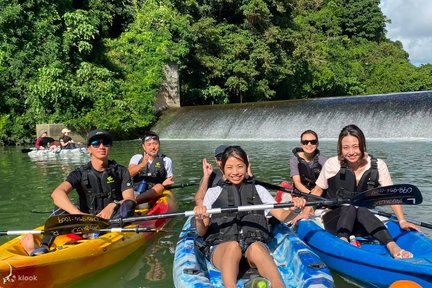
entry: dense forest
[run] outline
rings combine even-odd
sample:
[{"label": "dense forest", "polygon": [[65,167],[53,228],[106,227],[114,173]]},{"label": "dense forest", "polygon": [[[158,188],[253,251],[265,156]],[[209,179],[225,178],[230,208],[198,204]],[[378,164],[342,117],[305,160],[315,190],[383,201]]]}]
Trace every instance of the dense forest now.
[{"label": "dense forest", "polygon": [[156,119],[154,105],[156,94],[164,80],[163,68],[167,62],[175,63],[179,66],[181,105],[192,105],[247,102],[427,90],[432,89],[432,65],[415,66],[410,63],[401,43],[387,40],[385,26],[388,21],[379,8],[379,0],[127,0],[0,0],[0,142],[7,144],[18,143],[33,136],[36,123],[64,123],[73,129],[84,130],[97,126],[128,137],[153,124]]}]

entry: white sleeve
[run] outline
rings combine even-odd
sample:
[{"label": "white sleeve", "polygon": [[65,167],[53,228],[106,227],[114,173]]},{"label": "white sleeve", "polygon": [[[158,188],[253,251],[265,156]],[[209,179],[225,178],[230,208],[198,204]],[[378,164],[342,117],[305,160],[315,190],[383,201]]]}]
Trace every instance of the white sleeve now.
[{"label": "white sleeve", "polygon": [[377,161],[377,165],[379,177],[378,182],[379,182],[381,186],[386,186],[393,185],[393,182],[390,175],[388,168],[386,164],[383,160],[379,159]]},{"label": "white sleeve", "polygon": [[[273,204],[277,203],[273,196],[270,193],[267,189],[260,185],[255,185],[256,189],[261,200],[263,204]],[[266,215],[266,217],[271,217],[270,210],[272,209],[268,209],[264,210],[264,215]]]},{"label": "white sleeve", "polygon": [[210,188],[206,191],[203,201],[203,205],[207,207],[207,209],[211,209],[214,202],[216,201],[220,194],[222,190],[222,187],[218,186]]},{"label": "white sleeve", "polygon": [[172,177],[173,175],[173,163],[171,159],[172,158],[166,157],[164,157],[163,162],[164,160],[164,165],[167,172],[167,177]]},{"label": "white sleeve", "polygon": [[136,165],[140,163],[140,162],[143,157],[143,155],[141,154],[136,154],[132,156],[130,160],[129,165],[134,164]]}]

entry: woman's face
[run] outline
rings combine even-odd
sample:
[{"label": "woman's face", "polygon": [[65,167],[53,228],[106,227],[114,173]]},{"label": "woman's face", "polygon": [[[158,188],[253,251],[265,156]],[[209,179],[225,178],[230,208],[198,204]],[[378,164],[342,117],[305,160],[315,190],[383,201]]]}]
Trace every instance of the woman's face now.
[{"label": "woman's face", "polygon": [[224,174],[225,178],[233,184],[240,184],[244,179],[246,175],[247,169],[246,164],[241,160],[233,156],[229,156],[225,164],[224,170]]},{"label": "woman's face", "polygon": [[357,138],[353,136],[349,135],[348,135],[343,138],[341,142],[342,150],[342,154],[345,159],[350,163],[356,163],[361,160],[361,152],[359,142]]},{"label": "woman's face", "polygon": [[318,142],[315,136],[312,134],[306,133],[308,134],[304,134],[301,139],[301,145],[304,152],[307,153],[311,154],[314,153],[318,146]]}]

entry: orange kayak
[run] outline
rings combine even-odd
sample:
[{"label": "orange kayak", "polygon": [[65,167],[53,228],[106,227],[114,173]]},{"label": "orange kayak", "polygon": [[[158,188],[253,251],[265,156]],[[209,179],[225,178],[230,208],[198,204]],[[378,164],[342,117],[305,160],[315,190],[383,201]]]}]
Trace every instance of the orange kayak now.
[{"label": "orange kayak", "polygon": [[[36,256],[29,256],[20,243],[21,236],[15,238],[0,246],[0,287],[30,287],[34,288],[41,287],[58,287],[75,281],[123,260],[145,244],[156,232],[137,233],[133,232],[109,232],[93,239],[83,239],[74,235],[58,235],[50,248],[52,252]],[[175,209],[175,203],[171,191],[164,191],[163,195],[149,208],[139,210],[137,215],[151,215],[168,213]],[[170,219],[158,219],[131,224],[124,228],[138,227],[162,228]],[[40,243],[42,235],[34,235],[36,244]],[[44,226],[36,228],[42,230]]]}]

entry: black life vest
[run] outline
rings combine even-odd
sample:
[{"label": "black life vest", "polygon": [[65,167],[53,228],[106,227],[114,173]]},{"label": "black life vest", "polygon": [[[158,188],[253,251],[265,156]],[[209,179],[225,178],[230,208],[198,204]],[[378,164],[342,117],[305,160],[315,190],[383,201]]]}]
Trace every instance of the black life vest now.
[{"label": "black life vest", "polygon": [[317,149],[314,156],[312,165],[309,165],[309,163],[301,157],[300,157],[298,153],[304,150],[301,150],[303,149],[297,147],[292,150],[293,154],[297,157],[299,163],[298,164],[299,175],[301,180],[301,183],[310,190],[315,187],[315,183],[322,169],[322,165],[319,162],[319,150]]},{"label": "black life vest", "polygon": [[343,162],[339,171],[335,176],[328,179],[329,187],[326,192],[326,197],[330,199],[339,198],[348,198],[352,197],[356,194],[379,186],[379,181],[378,183],[379,176],[377,164],[377,159],[370,155],[371,159],[371,168],[364,172],[358,184],[356,182],[356,177],[353,171],[347,165],[346,161]]},{"label": "black life vest", "polygon": [[[146,167],[140,171],[137,175],[133,177],[133,181],[136,189],[143,179],[148,184],[148,188],[151,188],[154,184],[161,183],[167,178],[167,172],[163,160],[167,156],[163,155],[157,155],[150,165],[146,165]],[[141,163],[144,158],[142,158],[139,163]]]},{"label": "black life vest", "polygon": [[[247,211],[234,214],[228,213],[216,214],[212,215],[211,222],[204,238],[206,246],[211,246],[228,241],[238,241],[242,240],[248,245],[254,242],[259,241],[266,243],[271,240],[270,228],[267,219],[264,214],[264,211]],[[262,204],[254,183],[250,181],[242,183],[239,189],[234,185],[227,182],[223,185],[222,190],[217,200],[213,203],[212,208],[236,207],[243,205],[257,205]]]},{"label": "black life vest", "polygon": [[209,178],[208,188],[219,186],[223,186],[225,183],[223,176],[223,173],[219,170],[221,169],[216,169],[218,170],[213,171]]},{"label": "black life vest", "polygon": [[107,205],[115,200],[122,200],[123,198],[121,188],[121,177],[118,165],[115,161],[109,160],[107,168],[99,176],[97,173],[91,166],[91,162],[78,168],[81,173],[81,187],[83,193],[79,195],[83,195],[86,197],[80,197],[79,202],[79,209],[83,212],[95,215],[101,211]]}]

